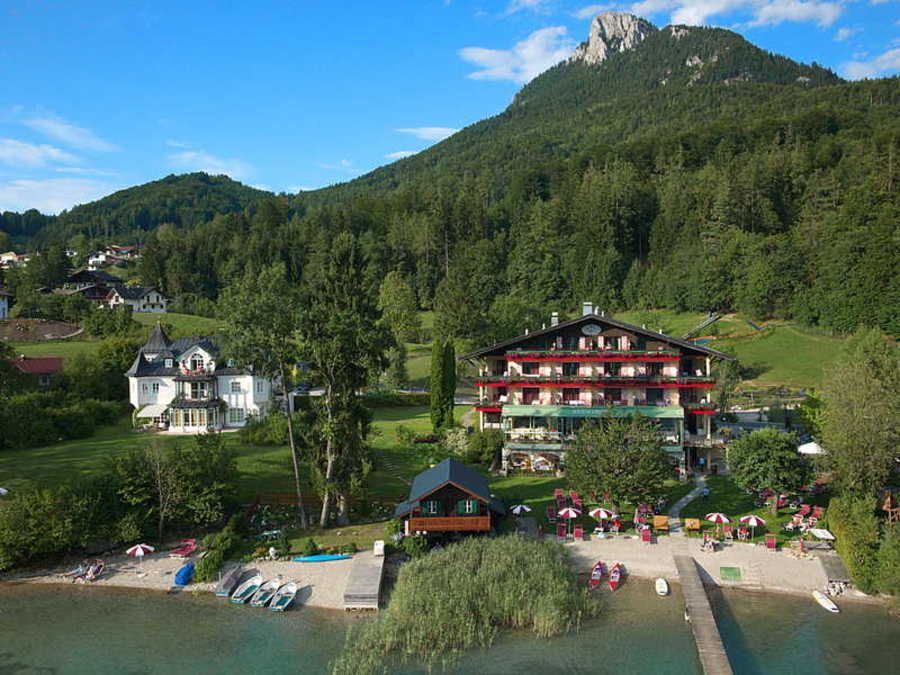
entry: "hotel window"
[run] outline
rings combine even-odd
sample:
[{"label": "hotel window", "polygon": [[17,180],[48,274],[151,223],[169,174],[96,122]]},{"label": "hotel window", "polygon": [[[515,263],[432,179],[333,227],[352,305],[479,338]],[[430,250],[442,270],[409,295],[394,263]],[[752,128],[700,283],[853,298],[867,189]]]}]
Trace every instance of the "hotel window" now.
[{"label": "hotel window", "polygon": [[440,515],[442,511],[441,506],[441,502],[436,500],[430,500],[422,503],[422,510],[423,514],[427,515],[434,516]]},{"label": "hotel window", "polygon": [[662,376],[663,372],[663,363],[649,363],[649,370],[648,374],[652,376]]},{"label": "hotel window", "polygon": [[562,398],[564,402],[570,402],[579,400],[580,389],[576,388],[564,388],[563,391]]},{"label": "hotel window", "polygon": [[616,337],[606,337],[605,340],[605,345],[607,349],[614,350],[619,350],[620,346],[620,338]]},{"label": "hotel window", "polygon": [[523,362],[522,367],[523,373],[527,375],[535,375],[539,374],[539,364],[536,362]]},{"label": "hotel window", "polygon": [[616,363],[609,363],[605,365],[605,375],[607,376],[616,377],[620,375],[620,364]]},{"label": "hotel window", "polygon": [[569,336],[565,338],[565,349],[569,351],[575,351],[579,350],[579,336]]},{"label": "hotel window", "polygon": [[241,391],[241,385],[239,381],[232,381],[230,385],[230,389],[231,393],[240,393]]},{"label": "hotel window", "polygon": [[228,413],[228,423],[232,425],[237,424],[243,424],[245,417],[245,410],[241,408],[229,408]]},{"label": "hotel window", "polygon": [[579,362],[564,362],[562,365],[562,374],[565,376],[578,376]]},{"label": "hotel window", "polygon": [[523,404],[529,404],[536,403],[539,399],[539,389],[535,388],[524,388],[522,392],[522,398]]},{"label": "hotel window", "polygon": [[462,499],[457,504],[457,510],[459,515],[473,515],[478,513],[478,509],[477,500],[471,499]]}]

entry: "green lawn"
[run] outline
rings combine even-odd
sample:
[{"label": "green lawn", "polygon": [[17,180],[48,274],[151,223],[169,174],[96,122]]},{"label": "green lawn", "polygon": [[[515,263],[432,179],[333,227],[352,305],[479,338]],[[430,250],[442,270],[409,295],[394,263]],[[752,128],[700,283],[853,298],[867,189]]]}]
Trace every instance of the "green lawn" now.
[{"label": "green lawn", "polygon": [[671,310],[634,310],[613,314],[614,318],[640,326],[646,324],[648,329],[665,333],[674,337],[679,337],[693,328],[705,319],[706,314],[701,312],[678,312]]},{"label": "green lawn", "polygon": [[198,335],[212,335],[223,323],[217,319],[177,313],[134,313],[133,318],[139,323],[146,326],[153,326],[158,322],[171,325],[173,329],[171,337],[176,337]]},{"label": "green lawn", "polygon": [[18,354],[23,354],[28,357],[39,357],[56,356],[70,358],[80,354],[94,354],[99,349],[100,341],[74,340],[55,340],[40,342],[18,343],[11,344]]}]

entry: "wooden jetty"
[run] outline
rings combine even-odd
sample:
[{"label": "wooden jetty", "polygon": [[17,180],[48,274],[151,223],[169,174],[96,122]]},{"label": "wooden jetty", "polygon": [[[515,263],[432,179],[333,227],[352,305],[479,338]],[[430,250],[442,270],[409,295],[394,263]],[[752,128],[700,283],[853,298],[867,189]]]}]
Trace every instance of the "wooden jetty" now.
[{"label": "wooden jetty", "polygon": [[348,611],[377,611],[379,607],[379,599],[385,559],[384,556],[375,557],[371,550],[355,554],[344,594],[344,608]]},{"label": "wooden jetty", "polygon": [[687,555],[673,555],[677,570],[700,659],[705,675],[731,675],[732,671],[713,613],[694,558]]}]

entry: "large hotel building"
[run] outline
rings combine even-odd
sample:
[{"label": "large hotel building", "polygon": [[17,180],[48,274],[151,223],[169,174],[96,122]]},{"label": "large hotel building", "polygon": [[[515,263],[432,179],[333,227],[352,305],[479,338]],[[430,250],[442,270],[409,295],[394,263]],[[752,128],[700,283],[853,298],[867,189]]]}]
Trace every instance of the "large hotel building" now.
[{"label": "large hotel building", "polygon": [[716,383],[712,367],[713,360],[733,357],[706,347],[595,313],[592,303],[583,303],[582,316],[561,323],[554,312],[549,326],[459,357],[476,364],[479,424],[481,429],[496,428],[504,432],[502,472],[516,471],[564,471],[566,450],[584,420],[640,414],[658,421],[664,440],[664,447],[679,470],[696,469],[715,471],[724,469],[721,439],[713,434],[711,422],[715,409],[710,396]]}]

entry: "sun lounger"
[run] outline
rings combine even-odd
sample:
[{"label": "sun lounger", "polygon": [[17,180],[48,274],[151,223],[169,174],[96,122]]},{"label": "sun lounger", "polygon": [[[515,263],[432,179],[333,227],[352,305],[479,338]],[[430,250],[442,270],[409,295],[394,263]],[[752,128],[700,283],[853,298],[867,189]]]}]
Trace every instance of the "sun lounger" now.
[{"label": "sun lounger", "polygon": [[767,535],[765,539],[766,549],[769,551],[773,552],[777,551],[777,541],[775,537],[771,535]]},{"label": "sun lounger", "polygon": [[562,488],[556,488],[554,491],[554,497],[558,499],[560,497],[564,497],[564,492]]},{"label": "sun lounger", "polygon": [[814,506],[812,512],[812,517],[819,519],[823,518],[825,510],[824,507],[818,506]]},{"label": "sun lounger", "polygon": [[662,532],[669,533],[669,526],[668,517],[664,515],[658,515],[653,517],[653,528],[657,533]]},{"label": "sun lounger", "polygon": [[616,519],[612,521],[610,528],[613,533],[617,534],[620,532],[621,528],[621,521],[618,519]]},{"label": "sun lounger", "polygon": [[572,490],[569,494],[569,497],[574,501],[579,499],[579,495],[576,491]]},{"label": "sun lounger", "polygon": [[566,525],[562,523],[558,523],[556,529],[557,541],[561,543],[565,542],[567,538],[567,529]]},{"label": "sun lounger", "polygon": [[810,505],[805,503],[801,505],[797,515],[801,516],[802,517],[807,515],[810,513],[811,509]]},{"label": "sun lounger", "polygon": [[584,533],[582,525],[576,525],[574,528],[574,541],[580,541],[584,540]]},{"label": "sun lounger", "polygon": [[749,530],[745,527],[741,527],[738,531],[738,539],[741,541],[745,541],[749,539]]},{"label": "sun lounger", "polygon": [[557,519],[557,511],[555,505],[547,505],[546,510],[546,516],[549,523],[555,523]]},{"label": "sun lounger", "polygon": [[652,533],[649,528],[641,529],[641,539],[642,543],[652,544]]},{"label": "sun lounger", "polygon": [[194,553],[197,549],[196,539],[184,539],[180,546],[168,553],[169,557],[183,558],[187,557]]}]

